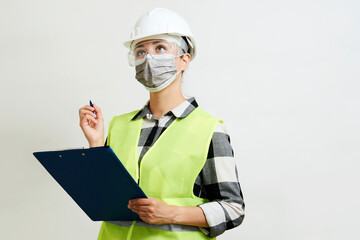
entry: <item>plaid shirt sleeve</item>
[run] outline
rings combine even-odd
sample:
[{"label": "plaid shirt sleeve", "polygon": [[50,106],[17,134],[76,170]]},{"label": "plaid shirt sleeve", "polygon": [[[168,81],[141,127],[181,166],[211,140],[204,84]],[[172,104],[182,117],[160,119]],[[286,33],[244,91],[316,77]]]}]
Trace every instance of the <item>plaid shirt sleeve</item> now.
[{"label": "plaid shirt sleeve", "polygon": [[199,227],[208,237],[215,237],[221,234],[225,231],[238,226],[242,223],[244,216],[245,206],[242,193],[239,182],[234,156],[233,150],[230,144],[230,138],[225,129],[224,125],[219,122],[213,134],[209,149],[207,160],[201,172],[195,181],[194,194],[202,198],[207,198],[210,202],[198,206],[203,210],[203,211],[210,228]]}]

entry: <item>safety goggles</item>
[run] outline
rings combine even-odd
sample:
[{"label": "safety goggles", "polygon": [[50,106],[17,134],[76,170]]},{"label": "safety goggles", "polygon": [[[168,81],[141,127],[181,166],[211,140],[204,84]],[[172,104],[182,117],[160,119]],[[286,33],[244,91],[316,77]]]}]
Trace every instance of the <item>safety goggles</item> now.
[{"label": "safety goggles", "polygon": [[159,55],[172,55],[176,57],[183,54],[184,52],[178,45],[177,43],[173,42],[163,39],[148,39],[150,40],[145,40],[132,45],[128,54],[128,59],[130,66],[135,66],[143,62],[142,59],[144,59],[149,56],[155,58]]}]

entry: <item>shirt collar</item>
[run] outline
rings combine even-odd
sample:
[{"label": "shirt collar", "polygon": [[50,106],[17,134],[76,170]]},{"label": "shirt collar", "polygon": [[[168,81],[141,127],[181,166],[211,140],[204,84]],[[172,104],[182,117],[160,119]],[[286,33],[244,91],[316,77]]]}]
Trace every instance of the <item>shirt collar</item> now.
[{"label": "shirt collar", "polygon": [[[198,107],[198,105],[194,97],[191,97],[174,108],[164,115],[172,114],[177,118],[181,119],[187,117],[194,109]],[[149,100],[144,107],[131,119],[134,120],[141,118],[146,117],[150,118],[153,117],[149,107]]]}]

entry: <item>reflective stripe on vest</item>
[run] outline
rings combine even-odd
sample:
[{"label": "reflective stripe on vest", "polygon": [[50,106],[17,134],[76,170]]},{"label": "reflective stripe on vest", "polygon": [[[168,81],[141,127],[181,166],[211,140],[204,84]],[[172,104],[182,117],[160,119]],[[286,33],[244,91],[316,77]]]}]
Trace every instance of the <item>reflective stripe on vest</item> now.
[{"label": "reflective stripe on vest", "polygon": [[[170,205],[183,206],[196,206],[209,201],[205,199],[197,197],[193,194],[193,189],[195,181],[206,161],[209,147],[213,132],[218,122],[222,122],[200,108],[196,108],[186,117],[182,119],[175,119],[142,158],[140,166],[138,164],[138,155],[137,150],[143,119],[131,120],[138,111],[114,117],[109,126],[108,140],[107,142],[135,180],[137,181],[147,196],[157,198]],[[119,239],[209,239],[205,234],[200,231],[198,227],[186,226],[169,224],[149,226],[149,224],[140,221],[133,224],[130,222],[111,221],[103,223],[100,230],[98,239],[104,240]]]},{"label": "reflective stripe on vest", "polygon": [[[169,231],[177,232],[188,231],[200,231],[200,229],[199,228],[195,226],[191,226],[175,224],[162,224],[158,225],[154,224],[149,224],[143,221],[136,221],[135,226],[140,226],[147,227],[164,230]],[[106,222],[129,228],[130,228],[133,223],[133,221],[106,221]]]}]

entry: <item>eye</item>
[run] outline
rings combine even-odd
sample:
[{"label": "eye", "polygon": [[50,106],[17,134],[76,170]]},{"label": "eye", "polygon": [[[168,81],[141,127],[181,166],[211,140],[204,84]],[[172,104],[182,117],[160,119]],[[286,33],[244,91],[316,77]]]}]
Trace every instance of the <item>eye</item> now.
[{"label": "eye", "polygon": [[163,45],[159,45],[156,47],[156,51],[162,52],[167,50],[166,49]]},{"label": "eye", "polygon": [[144,55],[146,52],[143,50],[138,50],[136,53],[136,57],[138,57]]}]

